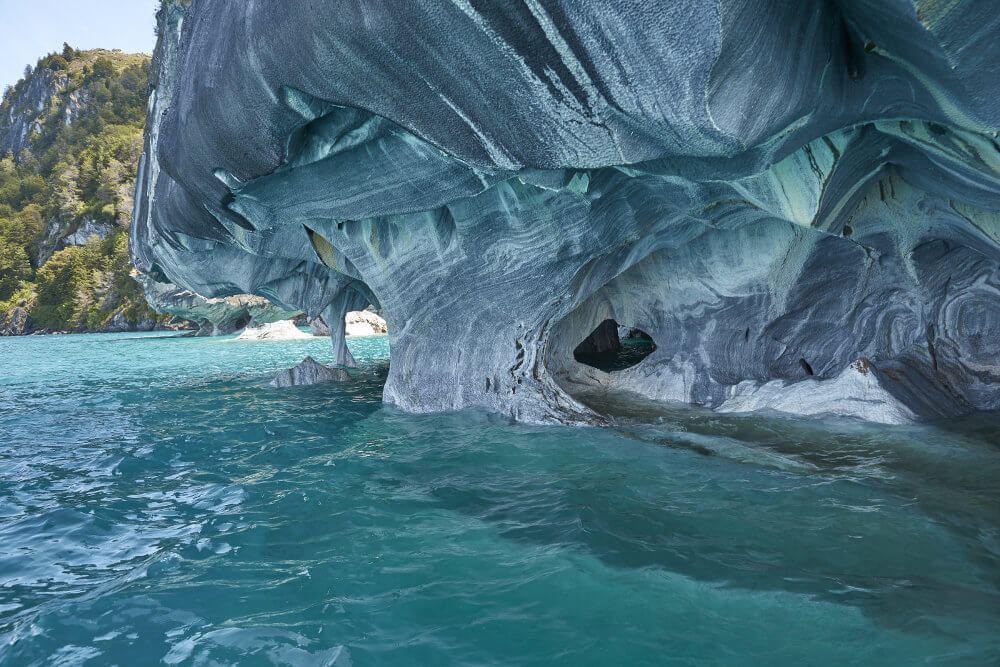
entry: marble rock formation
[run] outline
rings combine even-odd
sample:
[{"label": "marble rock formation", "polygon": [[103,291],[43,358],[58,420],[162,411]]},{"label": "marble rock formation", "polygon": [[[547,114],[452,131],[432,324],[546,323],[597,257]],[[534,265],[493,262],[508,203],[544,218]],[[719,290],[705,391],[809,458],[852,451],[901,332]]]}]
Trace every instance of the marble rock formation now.
[{"label": "marble rock formation", "polygon": [[327,367],[317,362],[308,355],[300,364],[277,375],[269,384],[273,387],[280,388],[292,386],[303,386],[332,381],[346,381],[351,379],[350,374],[345,369]]},{"label": "marble rock formation", "polygon": [[294,317],[299,313],[274,304],[260,296],[241,294],[215,298],[206,298],[169,282],[160,282],[145,274],[137,272],[133,277],[143,287],[146,300],[157,313],[167,313],[198,324],[197,336],[230,335],[248,327],[254,327]]},{"label": "marble rock formation", "polygon": [[[992,0],[822,0],[807,4],[773,0],[552,0],[517,3],[420,0],[392,5],[366,0],[349,4],[280,0],[241,2],[165,2],[131,240],[136,264],[207,297],[249,292],[332,322],[371,302],[386,313],[393,356],[383,398],[410,411],[435,411],[480,406],[526,420],[556,422],[601,421],[579,398],[593,391],[618,391],[726,410],[777,410],[801,414],[834,413],[885,422],[941,417],[1000,406],[1000,39],[1000,7]],[[573,350],[606,320],[650,334],[656,351],[629,369],[608,373],[575,362]],[[348,361],[342,325],[331,331],[339,364]]]}]

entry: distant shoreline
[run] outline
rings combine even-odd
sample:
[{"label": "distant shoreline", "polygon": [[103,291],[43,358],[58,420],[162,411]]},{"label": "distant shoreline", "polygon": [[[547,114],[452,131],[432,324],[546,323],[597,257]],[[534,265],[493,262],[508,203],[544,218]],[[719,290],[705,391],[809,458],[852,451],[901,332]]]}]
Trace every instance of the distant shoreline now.
[{"label": "distant shoreline", "polygon": [[134,328],[130,329],[103,330],[99,329],[75,330],[37,330],[14,334],[6,334],[0,335],[0,338],[14,338],[36,336],[49,336],[72,335],[95,334],[141,333],[193,333],[197,332],[197,328],[189,328],[175,329],[163,328],[143,329]]},{"label": "distant shoreline", "polygon": [[[14,334],[0,334],[0,338],[15,338],[35,336],[89,335],[96,334],[156,333],[175,334],[179,337],[187,336],[194,337],[198,330],[197,327],[175,329],[165,328],[141,329],[137,328],[109,330],[94,329],[80,330],[39,330]],[[387,336],[387,332],[376,332],[369,334],[345,334],[345,339]],[[218,334],[214,336],[201,336],[207,338],[236,335],[237,331],[229,334]],[[329,336],[313,334],[314,338],[326,338]],[[308,327],[296,326],[301,329]]]}]

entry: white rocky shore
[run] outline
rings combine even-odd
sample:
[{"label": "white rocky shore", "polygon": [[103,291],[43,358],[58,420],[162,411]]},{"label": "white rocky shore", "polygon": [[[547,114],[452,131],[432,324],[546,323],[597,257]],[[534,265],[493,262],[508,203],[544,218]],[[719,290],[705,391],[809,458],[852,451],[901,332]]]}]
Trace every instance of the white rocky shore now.
[{"label": "white rocky shore", "polygon": [[281,320],[281,321],[265,324],[255,327],[247,327],[237,337],[226,342],[263,341],[283,341],[309,339],[313,338],[312,334],[301,331],[292,320]]},{"label": "white rocky shore", "polygon": [[[345,337],[360,337],[376,335],[383,335],[388,333],[387,323],[381,316],[369,310],[348,312],[345,316]],[[314,336],[330,336],[330,330],[322,318],[318,317],[310,321],[309,326]]]}]

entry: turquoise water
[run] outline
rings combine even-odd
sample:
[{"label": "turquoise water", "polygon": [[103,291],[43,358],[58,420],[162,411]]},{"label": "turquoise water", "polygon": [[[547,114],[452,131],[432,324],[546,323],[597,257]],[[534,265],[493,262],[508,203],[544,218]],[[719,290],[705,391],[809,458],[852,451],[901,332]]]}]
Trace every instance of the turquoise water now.
[{"label": "turquoise water", "polygon": [[274,390],[264,380],[308,355],[330,361],[328,341],[251,342],[111,334],[0,339],[0,665],[63,664],[534,665],[762,664],[779,665],[996,664],[1000,651],[1000,444],[1000,419],[980,416],[937,427],[888,428],[755,417],[724,417],[691,410],[600,406],[620,416],[620,429],[520,426],[486,414],[407,415],[379,403],[388,350],[386,338],[353,339],[348,346],[370,368],[352,384]]},{"label": "turquoise water", "polygon": [[575,353],[574,357],[576,361],[610,373],[626,369],[637,364],[652,353],[655,349],[655,343],[648,337],[642,337],[626,338],[620,341],[621,347],[616,352],[609,354],[600,354],[592,355]]}]

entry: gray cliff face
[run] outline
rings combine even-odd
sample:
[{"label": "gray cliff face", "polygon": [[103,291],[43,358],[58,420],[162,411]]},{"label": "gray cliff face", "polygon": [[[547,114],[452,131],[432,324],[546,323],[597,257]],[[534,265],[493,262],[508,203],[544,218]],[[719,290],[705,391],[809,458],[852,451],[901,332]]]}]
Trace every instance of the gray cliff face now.
[{"label": "gray cliff face", "polygon": [[[1000,9],[989,0],[879,0],[801,5],[771,0],[507,3],[415,1],[386,10],[382,3],[362,2],[349,9],[299,0],[227,4],[196,0],[186,9],[168,2],[162,14],[158,74],[137,190],[131,251],[138,266],[209,297],[250,292],[330,321],[370,302],[386,313],[393,355],[384,399],[414,412],[481,406],[530,421],[600,421],[578,398],[594,391],[632,392],[654,400],[678,400],[726,411],[770,409],[799,414],[834,413],[893,423],[1000,407],[1000,79]],[[572,351],[608,319],[651,335],[656,350],[632,368],[607,373],[576,362]]]},{"label": "gray cliff face", "polygon": [[0,154],[8,152],[18,154],[29,145],[31,135],[42,131],[41,120],[52,97],[59,91],[62,82],[60,74],[49,70],[40,70],[27,79],[27,86],[18,98],[8,108],[6,117],[0,117]]},{"label": "gray cliff face", "polygon": [[0,311],[0,336],[12,336],[23,335],[30,331],[31,323],[31,319],[27,311],[21,307],[17,307],[6,313]]}]

